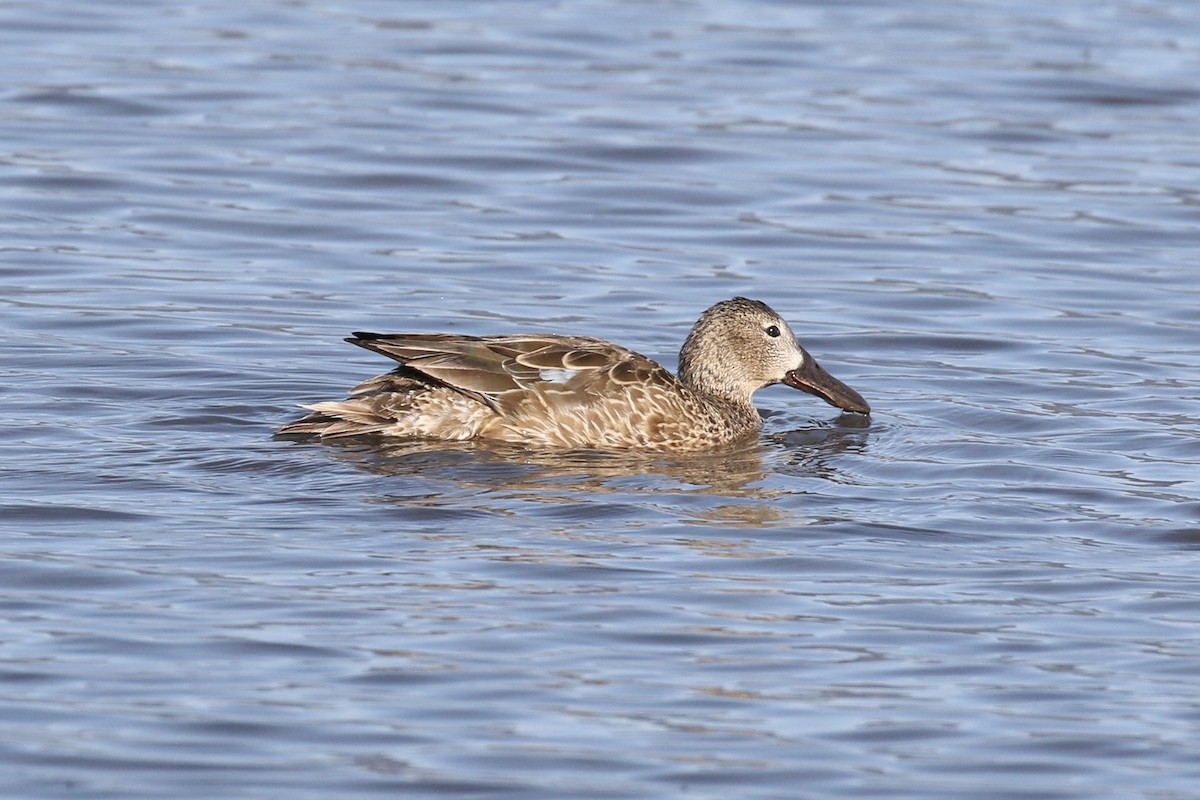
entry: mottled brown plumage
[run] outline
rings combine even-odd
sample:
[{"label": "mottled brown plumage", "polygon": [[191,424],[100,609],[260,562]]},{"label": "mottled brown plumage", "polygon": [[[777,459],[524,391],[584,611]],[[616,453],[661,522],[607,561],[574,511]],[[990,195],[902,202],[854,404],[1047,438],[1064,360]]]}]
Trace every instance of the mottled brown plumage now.
[{"label": "mottled brown plumage", "polygon": [[365,434],[456,440],[480,438],[554,449],[643,449],[690,452],[726,445],[757,431],[762,421],[750,398],[758,388],[780,382],[817,395],[841,409],[866,414],[870,409],[861,396],[825,372],[797,342],[788,325],[764,303],[739,297],[713,305],[699,319],[682,347],[678,379],[649,358],[610,342],[588,337],[537,334],[481,337],[443,334],[355,334],[346,341],[396,359],[400,367],[355,386],[349,399],[305,406],[314,412],[279,429],[281,433],[337,437]]}]

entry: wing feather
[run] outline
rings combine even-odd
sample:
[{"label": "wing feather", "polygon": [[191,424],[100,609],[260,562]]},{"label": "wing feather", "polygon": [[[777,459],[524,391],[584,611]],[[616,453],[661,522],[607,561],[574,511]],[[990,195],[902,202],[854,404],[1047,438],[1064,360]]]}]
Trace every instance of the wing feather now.
[{"label": "wing feather", "polygon": [[615,391],[622,391],[634,384],[672,385],[676,379],[654,361],[635,352],[603,340],[586,337],[546,335],[524,335],[480,337],[449,334],[381,334],[357,332],[346,341],[399,361],[404,375],[458,391],[497,410],[519,404],[521,394],[528,392],[578,395],[577,401]]}]

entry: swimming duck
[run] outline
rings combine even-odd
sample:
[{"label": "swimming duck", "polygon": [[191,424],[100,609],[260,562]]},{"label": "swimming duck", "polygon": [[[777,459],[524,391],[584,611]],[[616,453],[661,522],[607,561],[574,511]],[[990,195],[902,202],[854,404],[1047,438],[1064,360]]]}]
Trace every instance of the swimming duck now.
[{"label": "swimming duck", "polygon": [[756,432],[763,422],[751,399],[756,390],[779,382],[817,396],[849,413],[870,414],[870,408],[860,394],[826,372],[797,341],[788,324],[764,302],[738,297],[714,304],[694,324],[680,352],[678,378],[649,358],[611,342],[591,337],[538,334],[488,336],[355,333],[346,341],[401,362],[392,372],[369,379],[350,390],[349,399],[305,405],[313,413],[282,426],[280,433],[337,437],[371,434],[462,441],[476,438],[522,444],[532,448],[620,450],[697,451],[725,446]]}]

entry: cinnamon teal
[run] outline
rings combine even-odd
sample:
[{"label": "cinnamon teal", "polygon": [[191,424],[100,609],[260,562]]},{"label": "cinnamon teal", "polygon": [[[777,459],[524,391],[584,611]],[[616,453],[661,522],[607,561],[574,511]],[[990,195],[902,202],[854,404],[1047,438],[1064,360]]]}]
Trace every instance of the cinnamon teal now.
[{"label": "cinnamon teal", "polygon": [[737,297],[715,304],[698,318],[680,352],[678,378],[649,358],[608,341],[588,337],[542,334],[486,336],[357,333],[345,340],[401,362],[392,372],[369,379],[351,390],[349,399],[303,406],[313,412],[280,428],[280,433],[339,437],[367,434],[449,440],[485,439],[523,444],[532,448],[685,451],[712,450],[757,432],[762,420],[751,399],[756,390],[779,382],[817,396],[845,411],[869,415],[870,408],[860,394],[826,372],[796,340],[787,323],[763,302]]}]

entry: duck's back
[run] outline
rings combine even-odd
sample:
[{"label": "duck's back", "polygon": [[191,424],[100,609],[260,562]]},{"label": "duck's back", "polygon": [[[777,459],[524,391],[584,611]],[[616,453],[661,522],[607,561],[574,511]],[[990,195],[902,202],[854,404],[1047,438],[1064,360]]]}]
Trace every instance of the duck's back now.
[{"label": "duck's back", "polygon": [[702,449],[737,439],[756,428],[759,420],[691,391],[652,359],[607,341],[586,337],[535,334],[479,337],[438,334],[357,334],[346,340],[401,362],[393,372],[370,379],[351,390],[350,399],[307,406],[315,412],[284,427],[283,432],[341,436],[372,433],[451,440],[482,438],[550,448],[640,448],[682,450]]}]

